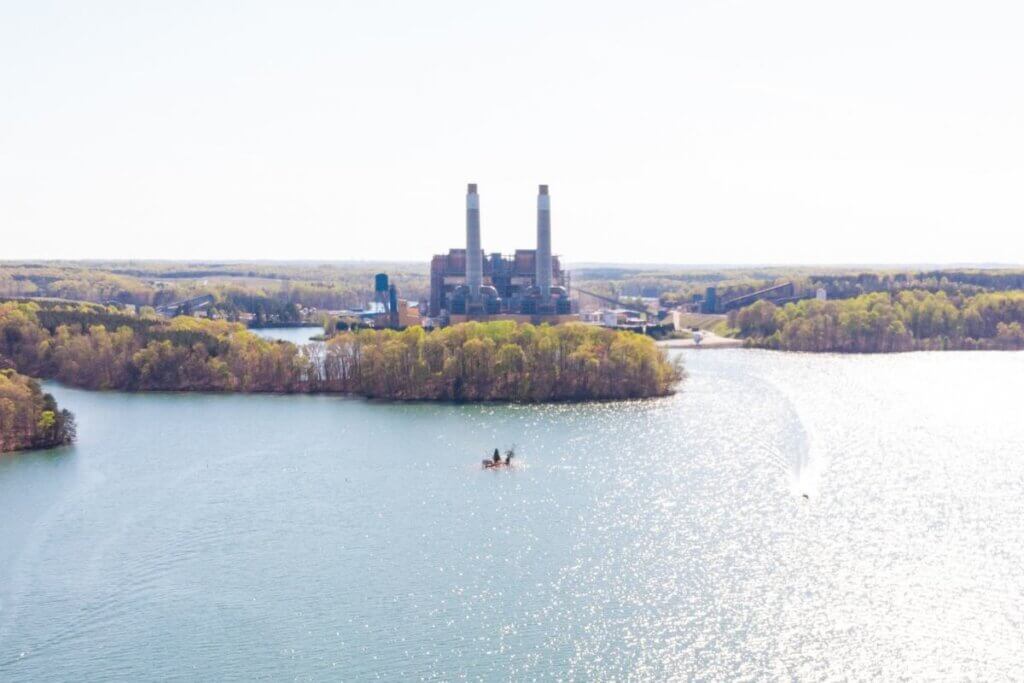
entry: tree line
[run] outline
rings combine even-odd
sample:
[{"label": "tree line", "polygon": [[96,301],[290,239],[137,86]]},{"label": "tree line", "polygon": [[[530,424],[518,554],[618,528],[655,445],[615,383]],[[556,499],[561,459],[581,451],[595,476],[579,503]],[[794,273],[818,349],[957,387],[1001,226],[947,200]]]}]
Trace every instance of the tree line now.
[{"label": "tree line", "polygon": [[429,332],[417,326],[398,331],[359,330],[337,334],[324,345],[307,347],[306,353],[323,354],[308,364],[310,383],[315,387],[379,398],[465,401],[502,400],[527,402],[569,400],[638,398],[669,395],[683,373],[649,337],[576,323],[551,326],[498,321],[485,323],[469,322]]},{"label": "tree line", "polygon": [[0,305],[0,354],[7,356],[18,370],[34,376],[52,378],[73,386],[94,389],[150,390],[260,391],[285,392],[301,390],[300,356],[295,346],[269,341],[249,332],[241,324],[182,316],[171,319],[127,315],[116,309],[93,305],[6,302]]},{"label": "tree line", "polygon": [[875,292],[894,292],[919,289],[935,292],[943,291],[952,296],[968,296],[988,292],[1024,290],[1024,269],[994,269],[960,268],[921,270],[890,268],[881,269],[839,268],[824,270],[818,267],[786,266],[780,267],[691,268],[653,267],[646,268],[586,267],[573,271],[573,281],[580,288],[610,297],[657,296],[663,306],[672,307],[692,302],[693,298],[703,296],[707,287],[715,285],[720,301],[786,282],[792,282],[798,294],[813,296],[817,289],[825,289],[830,299],[845,299]]},{"label": "tree line", "polygon": [[1015,291],[1024,289],[1024,271],[1009,269],[952,269],[941,270],[902,272],[871,272],[824,274],[813,275],[797,283],[801,291],[813,293],[818,288],[824,288],[829,298],[850,298],[873,292],[898,292],[906,290],[925,290],[933,293],[944,292],[949,296],[964,297],[988,292]]},{"label": "tree line", "polygon": [[890,352],[918,350],[989,349],[997,350],[1024,349],[1024,291],[982,293],[972,296],[950,296],[941,291],[906,290],[896,293],[877,292],[837,301],[806,300],[779,307],[767,301],[762,301],[730,314],[729,325],[752,346],[793,351]]},{"label": "tree line", "polygon": [[76,436],[74,417],[67,409],[59,409],[53,396],[42,391],[37,381],[16,372],[10,368],[0,369],[0,452],[40,448],[47,448],[71,443]]},{"label": "tree line", "polygon": [[574,324],[551,327],[501,322],[461,324],[429,333],[416,326],[403,331],[367,330],[339,333],[325,343],[301,346],[264,339],[231,322],[181,316],[171,319],[128,316],[112,308],[49,302],[0,303],[0,350],[19,371],[85,388],[135,390],[277,392],[338,392],[387,399],[540,401],[637,398],[670,394],[682,371],[650,339],[640,335]]},{"label": "tree line", "polygon": [[128,263],[43,262],[39,263],[0,263],[0,297],[47,297],[86,302],[154,307],[167,305],[204,295],[215,297],[214,309],[223,317],[236,318],[242,313],[250,313],[268,320],[294,321],[298,304],[323,310],[359,307],[373,297],[373,275],[380,270],[387,270],[404,298],[425,299],[429,289],[427,266],[418,264],[347,264],[230,264]]}]

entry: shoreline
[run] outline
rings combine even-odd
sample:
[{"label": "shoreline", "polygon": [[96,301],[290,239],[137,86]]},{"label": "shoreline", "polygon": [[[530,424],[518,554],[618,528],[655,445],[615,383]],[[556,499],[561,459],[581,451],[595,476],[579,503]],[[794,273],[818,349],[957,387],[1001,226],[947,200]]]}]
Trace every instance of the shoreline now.
[{"label": "shoreline", "polygon": [[210,397],[228,396],[297,397],[326,397],[387,404],[433,404],[459,406],[484,405],[512,405],[521,406],[566,405],[594,403],[610,403],[657,400],[671,397],[679,393],[679,388],[685,377],[668,393],[643,396],[563,398],[531,400],[504,398],[476,399],[424,398],[408,398],[377,396],[337,390],[252,390],[196,388],[170,389],[95,388],[66,383],[54,377],[33,377],[43,385],[52,385],[64,390],[78,391],[96,394],[117,394],[129,396],[176,396],[196,395]]},{"label": "shoreline", "polygon": [[692,339],[673,339],[657,341],[656,343],[660,348],[708,349],[741,348],[745,346],[745,340],[732,338],[724,337],[705,331],[703,339],[699,345]]}]

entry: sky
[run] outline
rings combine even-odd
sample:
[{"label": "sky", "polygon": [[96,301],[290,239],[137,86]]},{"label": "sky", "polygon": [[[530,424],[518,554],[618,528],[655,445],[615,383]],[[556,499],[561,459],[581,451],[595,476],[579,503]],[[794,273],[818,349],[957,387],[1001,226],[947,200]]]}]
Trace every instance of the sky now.
[{"label": "sky", "polygon": [[568,262],[739,264],[1024,263],[1024,4],[1016,2],[865,1],[567,2],[400,2],[0,2],[0,259],[199,259],[420,260],[464,243],[464,185],[480,184],[483,248],[505,252],[534,246],[537,183],[551,186],[553,248]]}]

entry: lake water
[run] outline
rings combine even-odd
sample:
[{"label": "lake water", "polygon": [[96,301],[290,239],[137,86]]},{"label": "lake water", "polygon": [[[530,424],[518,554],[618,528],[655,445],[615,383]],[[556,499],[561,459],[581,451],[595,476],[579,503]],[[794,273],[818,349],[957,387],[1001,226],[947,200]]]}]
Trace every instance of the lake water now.
[{"label": "lake water", "polygon": [[[669,399],[613,404],[518,406],[399,405],[333,397],[121,394],[50,388],[79,417],[81,441],[71,449],[0,457],[0,681],[186,679],[471,679],[860,678],[1002,678],[1019,676],[1024,655],[1024,431],[1019,402],[1024,353],[921,353],[887,356],[837,356],[725,350],[685,352],[690,377],[683,392]],[[482,471],[478,463],[493,446],[514,444],[521,458],[511,471]]]},{"label": "lake water", "polygon": [[283,328],[253,328],[249,330],[261,337],[272,339],[279,339],[291,342],[299,345],[309,343],[311,337],[324,334],[323,326],[307,326],[305,327]]}]

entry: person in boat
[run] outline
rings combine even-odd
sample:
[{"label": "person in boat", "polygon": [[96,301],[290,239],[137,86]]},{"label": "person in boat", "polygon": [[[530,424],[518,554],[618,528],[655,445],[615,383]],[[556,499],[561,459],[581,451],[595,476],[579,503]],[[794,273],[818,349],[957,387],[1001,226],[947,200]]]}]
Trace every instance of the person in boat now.
[{"label": "person in boat", "polygon": [[506,450],[505,458],[503,461],[500,452],[496,447],[491,458],[484,459],[482,463],[485,468],[495,468],[505,466],[511,466],[511,461],[515,454],[513,449]]}]

